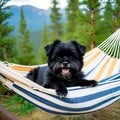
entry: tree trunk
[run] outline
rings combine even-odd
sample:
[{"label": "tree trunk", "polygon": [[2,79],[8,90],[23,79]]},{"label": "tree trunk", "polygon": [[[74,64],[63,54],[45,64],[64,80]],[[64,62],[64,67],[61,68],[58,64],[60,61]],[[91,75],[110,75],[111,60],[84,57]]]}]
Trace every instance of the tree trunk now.
[{"label": "tree trunk", "polygon": [[4,61],[7,61],[7,52],[5,47],[4,46],[3,57]]},{"label": "tree trunk", "polygon": [[114,26],[116,31],[119,27],[119,23],[117,22],[118,16],[118,11],[116,11],[114,17]]},{"label": "tree trunk", "polygon": [[91,43],[91,49],[95,48],[95,42],[93,40]]},{"label": "tree trunk", "polygon": [[95,24],[94,19],[94,9],[92,8],[91,7],[90,11],[91,23],[90,21],[91,31],[91,46],[90,46],[92,50],[95,46],[95,41],[94,43],[95,39],[94,41],[95,38],[94,25]]}]

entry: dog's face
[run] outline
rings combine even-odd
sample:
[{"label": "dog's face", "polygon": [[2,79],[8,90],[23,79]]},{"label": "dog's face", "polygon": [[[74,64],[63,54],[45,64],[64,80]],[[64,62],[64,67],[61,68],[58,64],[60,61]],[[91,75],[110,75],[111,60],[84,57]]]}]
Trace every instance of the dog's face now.
[{"label": "dog's face", "polygon": [[76,74],[80,72],[83,65],[83,56],[86,50],[86,47],[80,44],[75,41],[72,41],[68,43],[64,43],[59,40],[56,40],[53,44],[47,45],[45,48],[46,54],[48,58],[48,65],[50,69],[57,77],[62,77],[60,78],[68,80],[70,79],[76,75]]}]

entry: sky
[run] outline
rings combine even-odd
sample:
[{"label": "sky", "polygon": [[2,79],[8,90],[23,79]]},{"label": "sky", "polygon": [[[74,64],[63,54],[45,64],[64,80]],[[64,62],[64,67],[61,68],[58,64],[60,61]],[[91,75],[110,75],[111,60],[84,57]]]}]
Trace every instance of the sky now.
[{"label": "sky", "polygon": [[[51,0],[11,0],[6,4],[9,5],[15,5],[19,6],[24,5],[30,5],[34,6],[38,8],[44,9],[48,9],[51,5]],[[63,8],[67,5],[67,3],[66,1],[68,0],[58,0],[58,1],[60,4],[61,5],[58,7]]]}]

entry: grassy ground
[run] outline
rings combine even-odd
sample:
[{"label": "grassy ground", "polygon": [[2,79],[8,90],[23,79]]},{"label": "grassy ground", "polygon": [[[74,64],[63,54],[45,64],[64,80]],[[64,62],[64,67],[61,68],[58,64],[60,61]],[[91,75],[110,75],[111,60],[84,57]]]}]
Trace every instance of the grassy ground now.
[{"label": "grassy ground", "polygon": [[86,114],[82,114],[78,116],[68,116],[56,115],[47,113],[38,109],[37,109],[31,114],[27,116],[20,116],[22,120],[120,120],[120,101],[119,101],[115,103],[110,106],[98,111],[92,113]]}]

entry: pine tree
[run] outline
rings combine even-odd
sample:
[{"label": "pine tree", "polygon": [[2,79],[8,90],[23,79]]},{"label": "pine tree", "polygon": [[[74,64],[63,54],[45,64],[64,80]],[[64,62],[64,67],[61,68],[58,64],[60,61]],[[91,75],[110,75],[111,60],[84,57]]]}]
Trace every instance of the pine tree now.
[{"label": "pine tree", "polygon": [[119,27],[120,29],[120,0],[114,0],[113,9],[114,13],[113,11],[114,21],[114,27],[116,31]]},{"label": "pine tree", "polygon": [[101,24],[101,20],[102,16],[100,14],[101,9],[99,0],[82,0],[80,3],[80,8],[83,13],[83,14],[80,15],[82,16],[77,17],[77,21],[78,21],[82,24],[78,25],[77,26],[77,27],[75,31],[77,36],[79,37],[80,42],[86,45],[87,45],[87,47],[92,49],[93,47],[94,49],[95,45],[99,44],[101,41],[99,37],[101,33],[100,33],[102,30]]},{"label": "pine tree", "polygon": [[23,8],[21,8],[20,13],[20,25],[19,29],[20,35],[19,37],[20,41],[19,39],[20,42],[18,47],[19,51],[19,58],[18,56],[19,60],[19,63],[22,64],[27,65],[31,65],[36,64],[36,59],[34,54],[33,53],[33,46],[31,42],[29,41],[30,33],[28,29],[27,28],[26,20],[25,19],[24,15]]},{"label": "pine tree", "polygon": [[58,6],[59,2],[58,4],[57,0],[52,0],[51,15],[50,13],[51,25],[50,24],[51,31],[51,35],[50,35],[51,37],[52,35],[51,40],[59,39],[62,35],[63,32],[61,31],[63,31],[62,26],[61,20],[62,14],[60,12],[60,8]]},{"label": "pine tree", "polygon": [[120,27],[120,1],[118,0],[108,0],[106,5],[105,8],[104,17],[104,21],[103,22],[105,23],[103,23],[105,27],[103,30],[107,36],[108,36]]},{"label": "pine tree", "polygon": [[15,45],[16,43],[15,38],[10,35],[11,33],[14,29],[14,27],[9,25],[8,21],[7,21],[12,15],[12,14],[10,11],[9,13],[10,7],[6,6],[6,3],[10,0],[0,0],[0,60],[4,61],[8,61],[11,62],[15,61],[16,56],[17,54],[16,55]]},{"label": "pine tree", "polygon": [[68,40],[75,38],[73,37],[75,36],[73,36],[77,25],[80,23],[76,22],[78,11],[79,13],[79,0],[67,0],[68,4],[67,8],[66,9],[67,20],[66,27],[66,34],[65,39]]},{"label": "pine tree", "polygon": [[103,19],[104,17],[103,24],[103,28],[104,36],[106,36],[106,38],[112,33],[114,32],[114,25],[113,18],[113,14],[112,1],[110,0],[108,0],[106,3],[104,10]]},{"label": "pine tree", "polygon": [[49,43],[48,34],[48,29],[46,23],[44,21],[44,24],[42,36],[42,40],[40,46],[40,64],[46,63],[47,61],[47,59],[44,48],[47,44],[51,44]]},{"label": "pine tree", "polygon": [[[16,62],[16,55],[17,57],[16,50],[16,41],[15,37],[13,37],[12,38],[11,33],[14,29],[14,26],[10,26],[8,22],[8,20],[12,15],[11,11],[10,13],[10,8],[11,7],[7,6],[6,5],[9,0],[0,0],[0,61]],[[0,94],[1,98],[0,98],[1,100],[2,96],[6,95],[10,95],[11,93],[11,92],[4,88],[2,84],[1,83],[0,81]]]},{"label": "pine tree", "polygon": [[[104,9],[105,9],[104,16],[104,21],[111,20],[113,20],[113,16],[112,11],[113,11],[111,1],[112,0],[108,0]],[[110,24],[108,22],[105,23]]]},{"label": "pine tree", "polygon": [[[27,65],[31,65],[36,64],[36,59],[34,54],[33,53],[33,48],[32,44],[29,40],[30,33],[28,29],[27,28],[26,20],[25,19],[23,9],[21,6],[20,15],[20,24],[19,31],[20,35],[17,37],[19,37],[18,42],[19,40],[18,45],[18,55],[19,53],[18,58],[18,63],[20,64]],[[8,102],[11,104],[6,103],[8,107],[8,109],[9,107],[11,111],[15,111],[17,113],[26,115],[29,114],[34,111],[35,107],[31,104],[24,100],[24,99],[17,95],[15,95],[9,99]],[[16,106],[18,107],[15,107]]]}]

